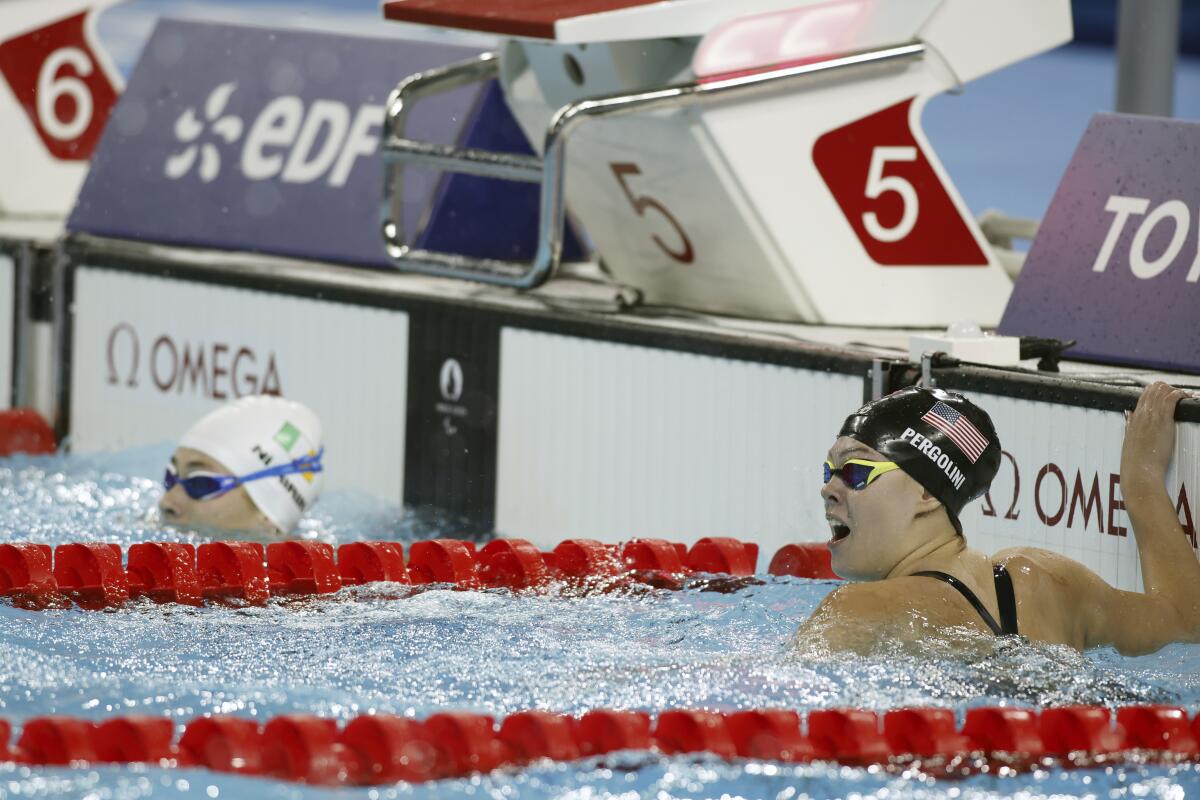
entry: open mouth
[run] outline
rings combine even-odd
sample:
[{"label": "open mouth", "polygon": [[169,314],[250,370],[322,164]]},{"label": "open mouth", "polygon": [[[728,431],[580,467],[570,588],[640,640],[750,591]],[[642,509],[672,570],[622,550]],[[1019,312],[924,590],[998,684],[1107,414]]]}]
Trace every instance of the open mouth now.
[{"label": "open mouth", "polygon": [[836,520],[830,519],[829,522],[832,534],[832,543],[838,542],[850,536],[851,530],[849,526]]}]

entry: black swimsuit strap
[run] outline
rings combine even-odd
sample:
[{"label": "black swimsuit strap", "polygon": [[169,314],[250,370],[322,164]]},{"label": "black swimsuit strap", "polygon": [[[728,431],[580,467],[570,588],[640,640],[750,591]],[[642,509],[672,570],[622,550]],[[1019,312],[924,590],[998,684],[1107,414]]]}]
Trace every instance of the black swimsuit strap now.
[{"label": "black swimsuit strap", "polygon": [[[1006,632],[995,620],[972,590],[958,579],[946,573],[939,571],[922,571],[911,574],[915,576],[924,576],[941,580],[960,592],[980,615],[986,625],[998,636]],[[1011,582],[1008,587],[1011,593]]]},{"label": "black swimsuit strap", "polygon": [[1002,564],[995,564],[993,570],[994,580],[1003,632],[1007,635],[1018,635],[1018,628],[1015,595],[1011,577]]}]

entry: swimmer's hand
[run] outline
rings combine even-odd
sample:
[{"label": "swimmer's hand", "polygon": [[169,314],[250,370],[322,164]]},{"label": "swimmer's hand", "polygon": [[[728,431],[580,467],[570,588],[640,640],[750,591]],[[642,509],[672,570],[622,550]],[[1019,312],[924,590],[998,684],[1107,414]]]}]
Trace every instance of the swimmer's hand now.
[{"label": "swimmer's hand", "polygon": [[1166,473],[1175,447],[1176,428],[1174,418],[1179,401],[1188,397],[1188,393],[1162,382],[1156,382],[1147,387],[1140,397],[1135,409],[1128,417],[1121,459],[1121,484],[1125,493],[1163,490]]},{"label": "swimmer's hand", "polygon": [[1165,487],[1166,472],[1175,448],[1176,425],[1174,420],[1177,404],[1188,394],[1159,381],[1144,389],[1135,410],[1129,415],[1121,460],[1121,490],[1138,547],[1145,594],[1119,593],[1124,599],[1119,608],[1115,605],[1106,616],[1107,637],[1124,653],[1150,652],[1172,641],[1200,642],[1200,562],[1179,520],[1178,512]]}]

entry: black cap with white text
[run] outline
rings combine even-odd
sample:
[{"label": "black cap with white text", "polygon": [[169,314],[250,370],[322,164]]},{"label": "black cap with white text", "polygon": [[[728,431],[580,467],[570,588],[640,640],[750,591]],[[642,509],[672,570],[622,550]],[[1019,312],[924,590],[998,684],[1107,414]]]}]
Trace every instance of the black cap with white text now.
[{"label": "black cap with white text", "polygon": [[1001,448],[995,429],[987,413],[960,394],[939,389],[908,387],[867,404],[847,418],[839,433],[863,443],[895,463],[942,503],[957,531],[962,532],[958,517],[963,507],[986,492],[998,470]]}]

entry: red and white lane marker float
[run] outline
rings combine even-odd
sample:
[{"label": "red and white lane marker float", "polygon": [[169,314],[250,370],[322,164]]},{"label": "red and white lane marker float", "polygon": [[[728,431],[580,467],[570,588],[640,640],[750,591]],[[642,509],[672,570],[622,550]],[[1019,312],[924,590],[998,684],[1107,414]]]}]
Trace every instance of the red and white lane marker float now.
[{"label": "red and white lane marker float", "polygon": [[[557,584],[599,591],[639,585],[675,590],[692,586],[730,590],[740,588],[755,571],[759,546],[730,538],[712,537],[699,540],[692,547],[657,539],[643,539],[615,545],[584,539],[565,540],[548,553],[522,539],[497,539],[477,550],[474,543],[440,538],[409,544],[407,558],[400,543],[375,541],[348,543],[336,548],[320,542],[292,541],[263,544],[250,542],[216,542],[199,545],[154,542],[131,545],[125,555],[119,545],[93,542],[50,545],[27,543],[0,544],[0,594],[23,608],[78,606],[87,609],[114,608],[136,598],[198,606],[207,601],[234,601],[263,605],[272,596],[323,595],[345,587],[380,582],[416,585],[445,584],[461,589],[507,588],[516,591],[542,590]],[[829,551],[824,544],[786,545],[771,561],[770,574],[836,579],[829,567]]]},{"label": "red and white lane marker float", "polygon": [[166,767],[199,768],[320,785],[375,785],[456,778],[503,768],[519,768],[539,760],[570,761],[620,751],[644,751],[666,755],[707,754],[729,760],[742,758],[790,763],[827,762],[901,769],[916,767],[936,775],[958,776],[982,772],[1008,774],[1056,764],[1064,767],[1143,763],[1194,763],[1200,759],[1200,715],[1191,720],[1181,707],[1135,706],[1119,708],[1114,716],[1105,707],[1071,706],[1037,711],[1006,707],[970,708],[960,729],[950,709],[904,708],[883,713],[854,709],[817,710],[805,715],[784,708],[721,713],[697,710],[663,710],[656,719],[637,711],[593,710],[577,718],[535,710],[511,714],[498,725],[491,716],[457,712],[436,713],[422,721],[390,715],[359,716],[340,727],[335,720],[300,714],[278,716],[264,723],[231,716],[200,717],[188,723],[177,741],[172,720],[145,716],[113,718],[99,723],[67,717],[41,717],[27,720],[15,745],[10,750],[11,726],[0,719],[0,760],[31,765],[149,764]]}]

